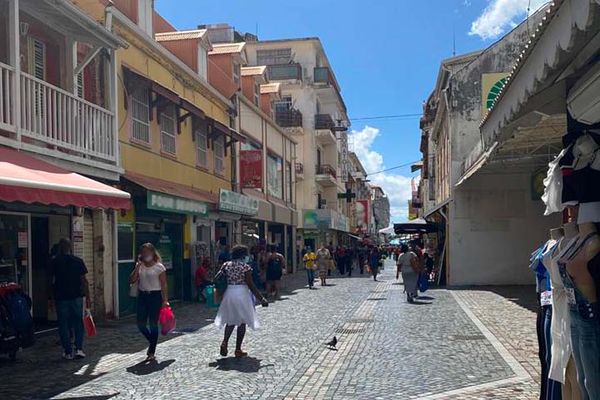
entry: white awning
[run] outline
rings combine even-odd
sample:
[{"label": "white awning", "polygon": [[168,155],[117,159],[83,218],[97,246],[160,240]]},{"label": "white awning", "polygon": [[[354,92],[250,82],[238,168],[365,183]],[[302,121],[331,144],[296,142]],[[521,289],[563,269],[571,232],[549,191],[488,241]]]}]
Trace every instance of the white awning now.
[{"label": "white awning", "polygon": [[462,184],[467,180],[486,164],[492,153],[494,152],[498,145],[498,142],[495,142],[490,149],[485,152],[467,169],[458,182],[455,186],[456,187]]}]

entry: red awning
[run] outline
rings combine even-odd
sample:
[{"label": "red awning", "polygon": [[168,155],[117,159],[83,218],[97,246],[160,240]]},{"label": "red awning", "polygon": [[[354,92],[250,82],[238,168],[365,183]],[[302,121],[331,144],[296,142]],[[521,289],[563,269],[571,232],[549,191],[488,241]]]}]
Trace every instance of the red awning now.
[{"label": "red awning", "polygon": [[182,198],[187,199],[214,204],[218,203],[218,195],[216,194],[193,187],[171,182],[153,177],[148,177],[128,172],[124,176],[126,179],[148,190],[162,193]]},{"label": "red awning", "polygon": [[11,202],[36,203],[48,205],[69,206],[111,209],[130,209],[130,195],[125,192],[75,173],[63,169],[18,151],[4,147],[0,147],[0,200]]}]

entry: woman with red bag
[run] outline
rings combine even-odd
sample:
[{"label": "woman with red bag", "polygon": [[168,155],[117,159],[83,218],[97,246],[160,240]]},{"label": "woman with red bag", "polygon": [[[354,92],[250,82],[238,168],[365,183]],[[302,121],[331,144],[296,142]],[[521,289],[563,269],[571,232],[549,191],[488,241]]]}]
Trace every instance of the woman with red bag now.
[{"label": "woman with red bag", "polygon": [[150,243],[146,243],[141,246],[137,264],[130,276],[130,284],[138,284],[137,324],[140,331],[149,342],[146,361],[155,361],[155,354],[159,333],[158,325],[159,315],[162,307],[169,307],[167,284],[166,269],[161,262],[161,258],[154,246]]}]

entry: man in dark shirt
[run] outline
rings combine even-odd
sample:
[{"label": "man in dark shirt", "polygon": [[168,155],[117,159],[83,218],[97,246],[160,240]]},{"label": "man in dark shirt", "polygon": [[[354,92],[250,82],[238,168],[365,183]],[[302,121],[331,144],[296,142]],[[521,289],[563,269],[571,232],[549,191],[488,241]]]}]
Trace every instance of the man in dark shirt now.
[{"label": "man in dark shirt", "polygon": [[[63,357],[68,360],[75,358],[82,359],[85,355],[82,349],[84,329],[83,324],[83,296],[86,300],[86,307],[90,309],[89,288],[86,277],[87,269],[82,259],[72,255],[72,247],[69,239],[61,239],[58,245],[58,253],[50,265],[50,274],[53,284],[59,328],[60,339],[64,350]],[[75,340],[75,354],[73,350],[71,343],[71,332],[73,332]]]}]

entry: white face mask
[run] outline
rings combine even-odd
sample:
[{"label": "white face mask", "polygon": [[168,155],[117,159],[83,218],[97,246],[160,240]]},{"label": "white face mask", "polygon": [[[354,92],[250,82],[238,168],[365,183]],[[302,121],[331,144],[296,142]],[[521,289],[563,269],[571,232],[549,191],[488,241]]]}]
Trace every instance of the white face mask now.
[{"label": "white face mask", "polygon": [[144,261],[148,263],[153,261],[154,257],[152,255],[148,255],[143,258]]}]

